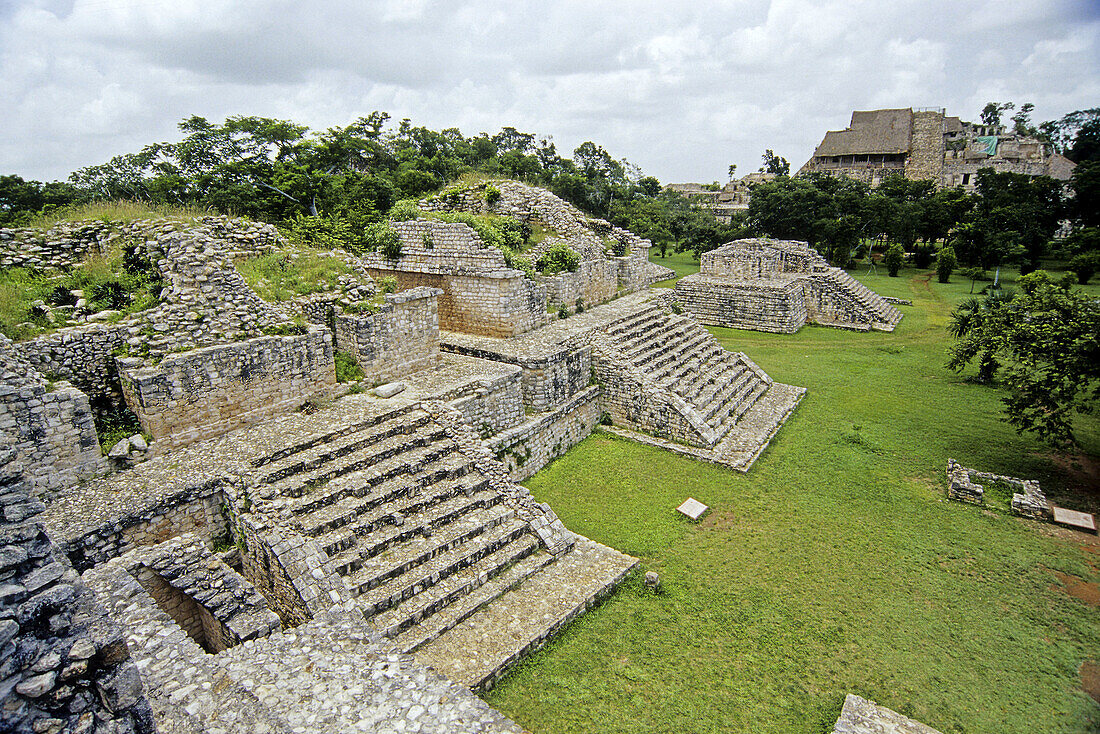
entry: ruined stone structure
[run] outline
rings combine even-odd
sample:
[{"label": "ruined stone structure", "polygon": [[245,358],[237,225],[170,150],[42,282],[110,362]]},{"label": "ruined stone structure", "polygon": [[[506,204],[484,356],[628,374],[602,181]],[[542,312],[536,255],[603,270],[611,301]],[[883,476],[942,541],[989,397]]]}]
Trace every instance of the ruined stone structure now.
[{"label": "ruined stone structure", "polygon": [[[71,326],[21,344],[0,343],[0,427],[12,438],[10,484],[24,494],[1,493],[7,520],[21,523],[33,510],[70,568],[47,580],[91,590],[125,630],[132,666],[114,654],[96,684],[110,716],[146,732],[154,720],[166,731],[274,732],[384,730],[519,732],[519,728],[472,696],[616,587],[638,560],[568,531],[549,506],[535,502],[520,482],[608,421],[607,430],[740,470],[748,470],[805,392],[776,383],[744,354],[727,352],[693,317],[671,313],[643,286],[668,274],[646,261],[648,242],[584,216],[545,192],[501,181],[502,197],[488,207],[539,222],[583,257],[578,271],[532,280],[512,268],[468,226],[425,219],[393,223],[403,243],[397,264],[373,252],[356,259],[340,292],[269,305],[250,290],[230,263],[243,252],[263,251],[265,231],[220,220],[188,226],[143,224],[141,243],[166,279],[161,306],[114,323]],[[85,361],[118,387],[101,393],[129,405],[152,440],[146,461],[106,475],[85,392],[65,383],[48,384],[38,365],[62,366],[77,376]],[[45,662],[21,653],[14,694],[32,702],[8,709],[29,726],[80,692],[65,678],[84,658],[62,651]],[[334,373],[335,350],[347,352],[364,368],[366,385],[400,379],[394,389],[340,396]],[[63,264],[95,248],[111,231],[92,228],[66,248],[56,242],[33,253],[42,263]],[[375,291],[370,276],[392,274],[403,288],[376,305],[362,302]],[[550,319],[549,306],[584,299],[583,313]],[[54,599],[66,615],[85,597],[66,592]],[[296,314],[311,325],[290,327]]]},{"label": "ruined stone structure", "polygon": [[848,694],[845,699],[841,714],[834,727],[833,734],[940,734],[940,732],[930,727],[854,694]]},{"label": "ruined stone structure", "polygon": [[769,182],[776,178],[776,174],[761,172],[750,173],[738,179],[730,181],[719,189],[696,183],[670,184],[663,187],[667,190],[678,192],[690,200],[697,206],[711,212],[720,223],[729,224],[737,214],[747,211],[753,186]]},{"label": "ruined stone structure", "polygon": [[700,272],[679,280],[671,298],[706,324],[781,333],[794,333],[807,322],[862,331],[873,329],[891,332],[903,316],[895,307],[840,269],[833,267],[804,242],[763,239],[747,239],[732,242],[702,255]]},{"label": "ruined stone structure", "polygon": [[972,190],[976,183],[976,173],[983,168],[1068,180],[1074,168],[1073,163],[1053,150],[1050,144],[1038,139],[1014,134],[1004,128],[964,122],[958,117],[947,116],[942,108],[904,108],[854,112],[849,127],[840,131],[829,131],[799,174],[817,172],[850,177],[876,186],[889,175],[901,175],[913,180],[931,180],[939,187],[961,186]]},{"label": "ruined stone structure", "polygon": [[1055,523],[1094,534],[1097,529],[1095,519],[1091,514],[1054,506],[1047,499],[1038,481],[973,470],[963,466],[953,459],[948,459],[946,471],[948,489],[947,496],[951,499],[981,505],[985,503],[985,487],[975,480],[1006,486],[1014,491],[1010,503],[1011,510],[1016,514],[1036,520]]},{"label": "ruined stone structure", "polygon": [[0,731],[22,734],[45,732],[128,732],[150,734],[155,731],[153,713],[145,697],[139,672],[131,659],[122,628],[112,620],[48,536],[39,517],[45,506],[33,497],[30,483],[23,478],[24,463],[10,447],[0,447]]}]

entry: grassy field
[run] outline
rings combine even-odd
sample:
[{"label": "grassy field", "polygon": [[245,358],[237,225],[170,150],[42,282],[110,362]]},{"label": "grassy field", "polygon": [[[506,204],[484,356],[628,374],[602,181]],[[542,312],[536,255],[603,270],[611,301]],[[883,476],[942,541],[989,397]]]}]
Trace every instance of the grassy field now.
[{"label": "grassy field", "polygon": [[[880,293],[914,299],[895,333],[859,334],[811,326],[789,336],[713,329],[727,348],[745,351],[777,380],[810,388],[804,401],[749,473],[739,474],[598,433],[526,482],[539,500],[549,502],[571,529],[641,558],[643,569],[659,571],[666,591],[653,596],[634,575],[609,598],[504,678],[486,700],[536,734],[575,732],[829,732],[848,691],[862,695],[950,734],[965,732],[1100,732],[1100,706],[1081,691],[1081,661],[1100,658],[1100,612],[1070,593],[1065,581],[1100,582],[1100,548],[1094,539],[1014,517],[999,503],[985,509],[945,500],[944,467],[948,456],[985,470],[1039,479],[1056,502],[1100,511],[1095,460],[1100,453],[1100,426],[1095,418],[1081,426],[1087,454],[1059,456],[1031,438],[1018,436],[1001,418],[1000,392],[945,370],[946,324],[951,306],[968,295],[969,280],[940,286],[931,274],[905,270],[902,278],[855,274]],[[692,524],[673,511],[690,494],[713,508],[700,524]]]},{"label": "grassy field", "polygon": [[664,288],[670,288],[674,287],[676,280],[687,275],[698,272],[700,267],[699,261],[691,251],[683,252],[670,252],[662,259],[654,248],[650,250],[650,260],[657,264],[673,269],[676,274],[674,278],[657,283],[653,287]]}]

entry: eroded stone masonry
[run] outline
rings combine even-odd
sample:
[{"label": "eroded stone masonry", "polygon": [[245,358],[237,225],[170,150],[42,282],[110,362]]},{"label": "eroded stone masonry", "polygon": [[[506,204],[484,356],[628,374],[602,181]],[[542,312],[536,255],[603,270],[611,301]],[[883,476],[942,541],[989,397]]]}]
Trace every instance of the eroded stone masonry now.
[{"label": "eroded stone masonry", "polygon": [[671,298],[705,324],[780,333],[794,333],[807,323],[864,331],[875,330],[892,331],[903,316],[895,306],[857,281],[841,269],[833,267],[805,242],[767,239],[742,239],[702,254],[700,272],[680,279]]},{"label": "eroded stone masonry", "polygon": [[[609,431],[742,471],[750,467],[800,400],[804,389],[776,383],[745,354],[727,352],[690,314],[676,314],[646,287],[670,272],[647,261],[648,242],[577,211],[547,192],[513,182],[497,182],[492,204],[483,185],[424,201],[425,209],[489,212],[515,217],[550,232],[531,255],[563,243],[581,257],[576,271],[532,278],[513,268],[469,226],[425,218],[392,223],[403,244],[400,258],[332,252],[353,272],[329,291],[278,303],[265,302],[251,290],[233,263],[288,246],[272,227],[227,219],[76,224],[38,232],[0,232],[0,262],[56,269],[120,245],[148,258],[165,280],[157,306],[114,319],[75,309],[62,315],[78,323],[21,343],[0,340],[4,547],[0,551],[0,717],[16,731],[161,732],[347,731],[520,732],[474,695],[613,589],[638,560],[568,531],[549,506],[535,501],[520,482],[604,424]],[[89,394],[134,412],[145,431],[117,443],[106,462],[94,430]],[[366,378],[357,391],[335,381],[339,354],[358,363]],[[376,276],[393,276],[399,288],[371,306]]]}]

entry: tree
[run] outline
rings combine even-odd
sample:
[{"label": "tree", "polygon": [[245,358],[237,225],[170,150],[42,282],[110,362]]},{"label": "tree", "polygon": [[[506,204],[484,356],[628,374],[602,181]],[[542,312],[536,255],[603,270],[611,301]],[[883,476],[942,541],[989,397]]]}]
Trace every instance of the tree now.
[{"label": "tree", "polygon": [[1018,432],[1031,431],[1055,446],[1078,445],[1072,425],[1077,415],[1093,413],[1100,395],[1100,301],[1072,287],[1072,276],[1056,283],[1045,271],[1036,271],[1018,279],[1020,291],[1014,294],[995,296],[982,302],[972,299],[956,308],[949,327],[956,338],[947,367],[959,372],[976,359],[981,377],[992,379],[998,375],[1009,392],[1003,399],[1007,420]]},{"label": "tree", "polygon": [[728,168],[728,172],[729,180],[733,181],[735,178],[736,167],[737,168],[736,164],[730,164]]},{"label": "tree", "polygon": [[886,252],[883,259],[888,271],[889,277],[897,277],[904,262],[905,254],[903,247],[899,244],[893,244]]},{"label": "tree", "polygon": [[785,176],[789,175],[790,165],[788,161],[784,158],[777,156],[772,149],[767,149],[762,156],[763,164],[759,170],[760,172],[771,173],[780,176]]},{"label": "tree", "polygon": [[1077,163],[1100,159],[1100,107],[1071,112],[1056,121],[1047,121],[1040,124],[1039,129],[1041,135],[1051,142],[1056,151],[1066,156]]},{"label": "tree", "polygon": [[1011,118],[1014,125],[1013,131],[1015,135],[1037,137],[1041,133],[1031,122],[1030,116],[1034,108],[1034,104],[1030,103],[1025,103],[1019,109],[1015,115]]},{"label": "tree", "polygon": [[948,283],[951,275],[957,264],[956,257],[953,248],[949,246],[945,246],[940,251],[937,257],[936,269],[938,282],[943,283]]},{"label": "tree", "polygon": [[1004,103],[988,102],[983,109],[980,116],[983,124],[989,126],[999,127],[1002,114],[1015,108],[1015,104],[1010,102]]}]

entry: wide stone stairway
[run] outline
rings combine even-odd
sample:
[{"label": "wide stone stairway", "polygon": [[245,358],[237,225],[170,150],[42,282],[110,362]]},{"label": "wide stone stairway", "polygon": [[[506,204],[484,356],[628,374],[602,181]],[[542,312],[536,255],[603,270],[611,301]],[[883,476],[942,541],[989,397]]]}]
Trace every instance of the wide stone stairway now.
[{"label": "wide stone stairway", "polygon": [[870,322],[870,328],[882,331],[893,331],[903,315],[897,308],[845,271],[838,268],[829,268],[823,276],[832,286],[831,290],[847,295],[854,310]]},{"label": "wide stone stairway", "polygon": [[[433,666],[456,681],[476,687],[490,684],[494,676],[613,586],[637,561],[588,540],[574,548],[573,536],[556,557],[548,551],[531,524],[517,513],[515,497],[505,496],[447,428],[416,403],[391,410],[337,430],[320,434],[255,461],[261,494],[282,499],[281,515],[288,527],[313,539],[331,559],[325,570],[339,574],[373,627],[392,640],[394,649],[407,654],[434,644]],[[470,629],[499,629],[506,621],[519,619],[523,629],[504,645],[494,642],[491,654],[477,634],[463,642]],[[541,611],[529,582],[542,571],[538,586],[560,586],[559,609]],[[585,570],[577,577],[576,565],[587,566],[592,583],[582,583]],[[466,632],[449,633],[461,624]]]}]

